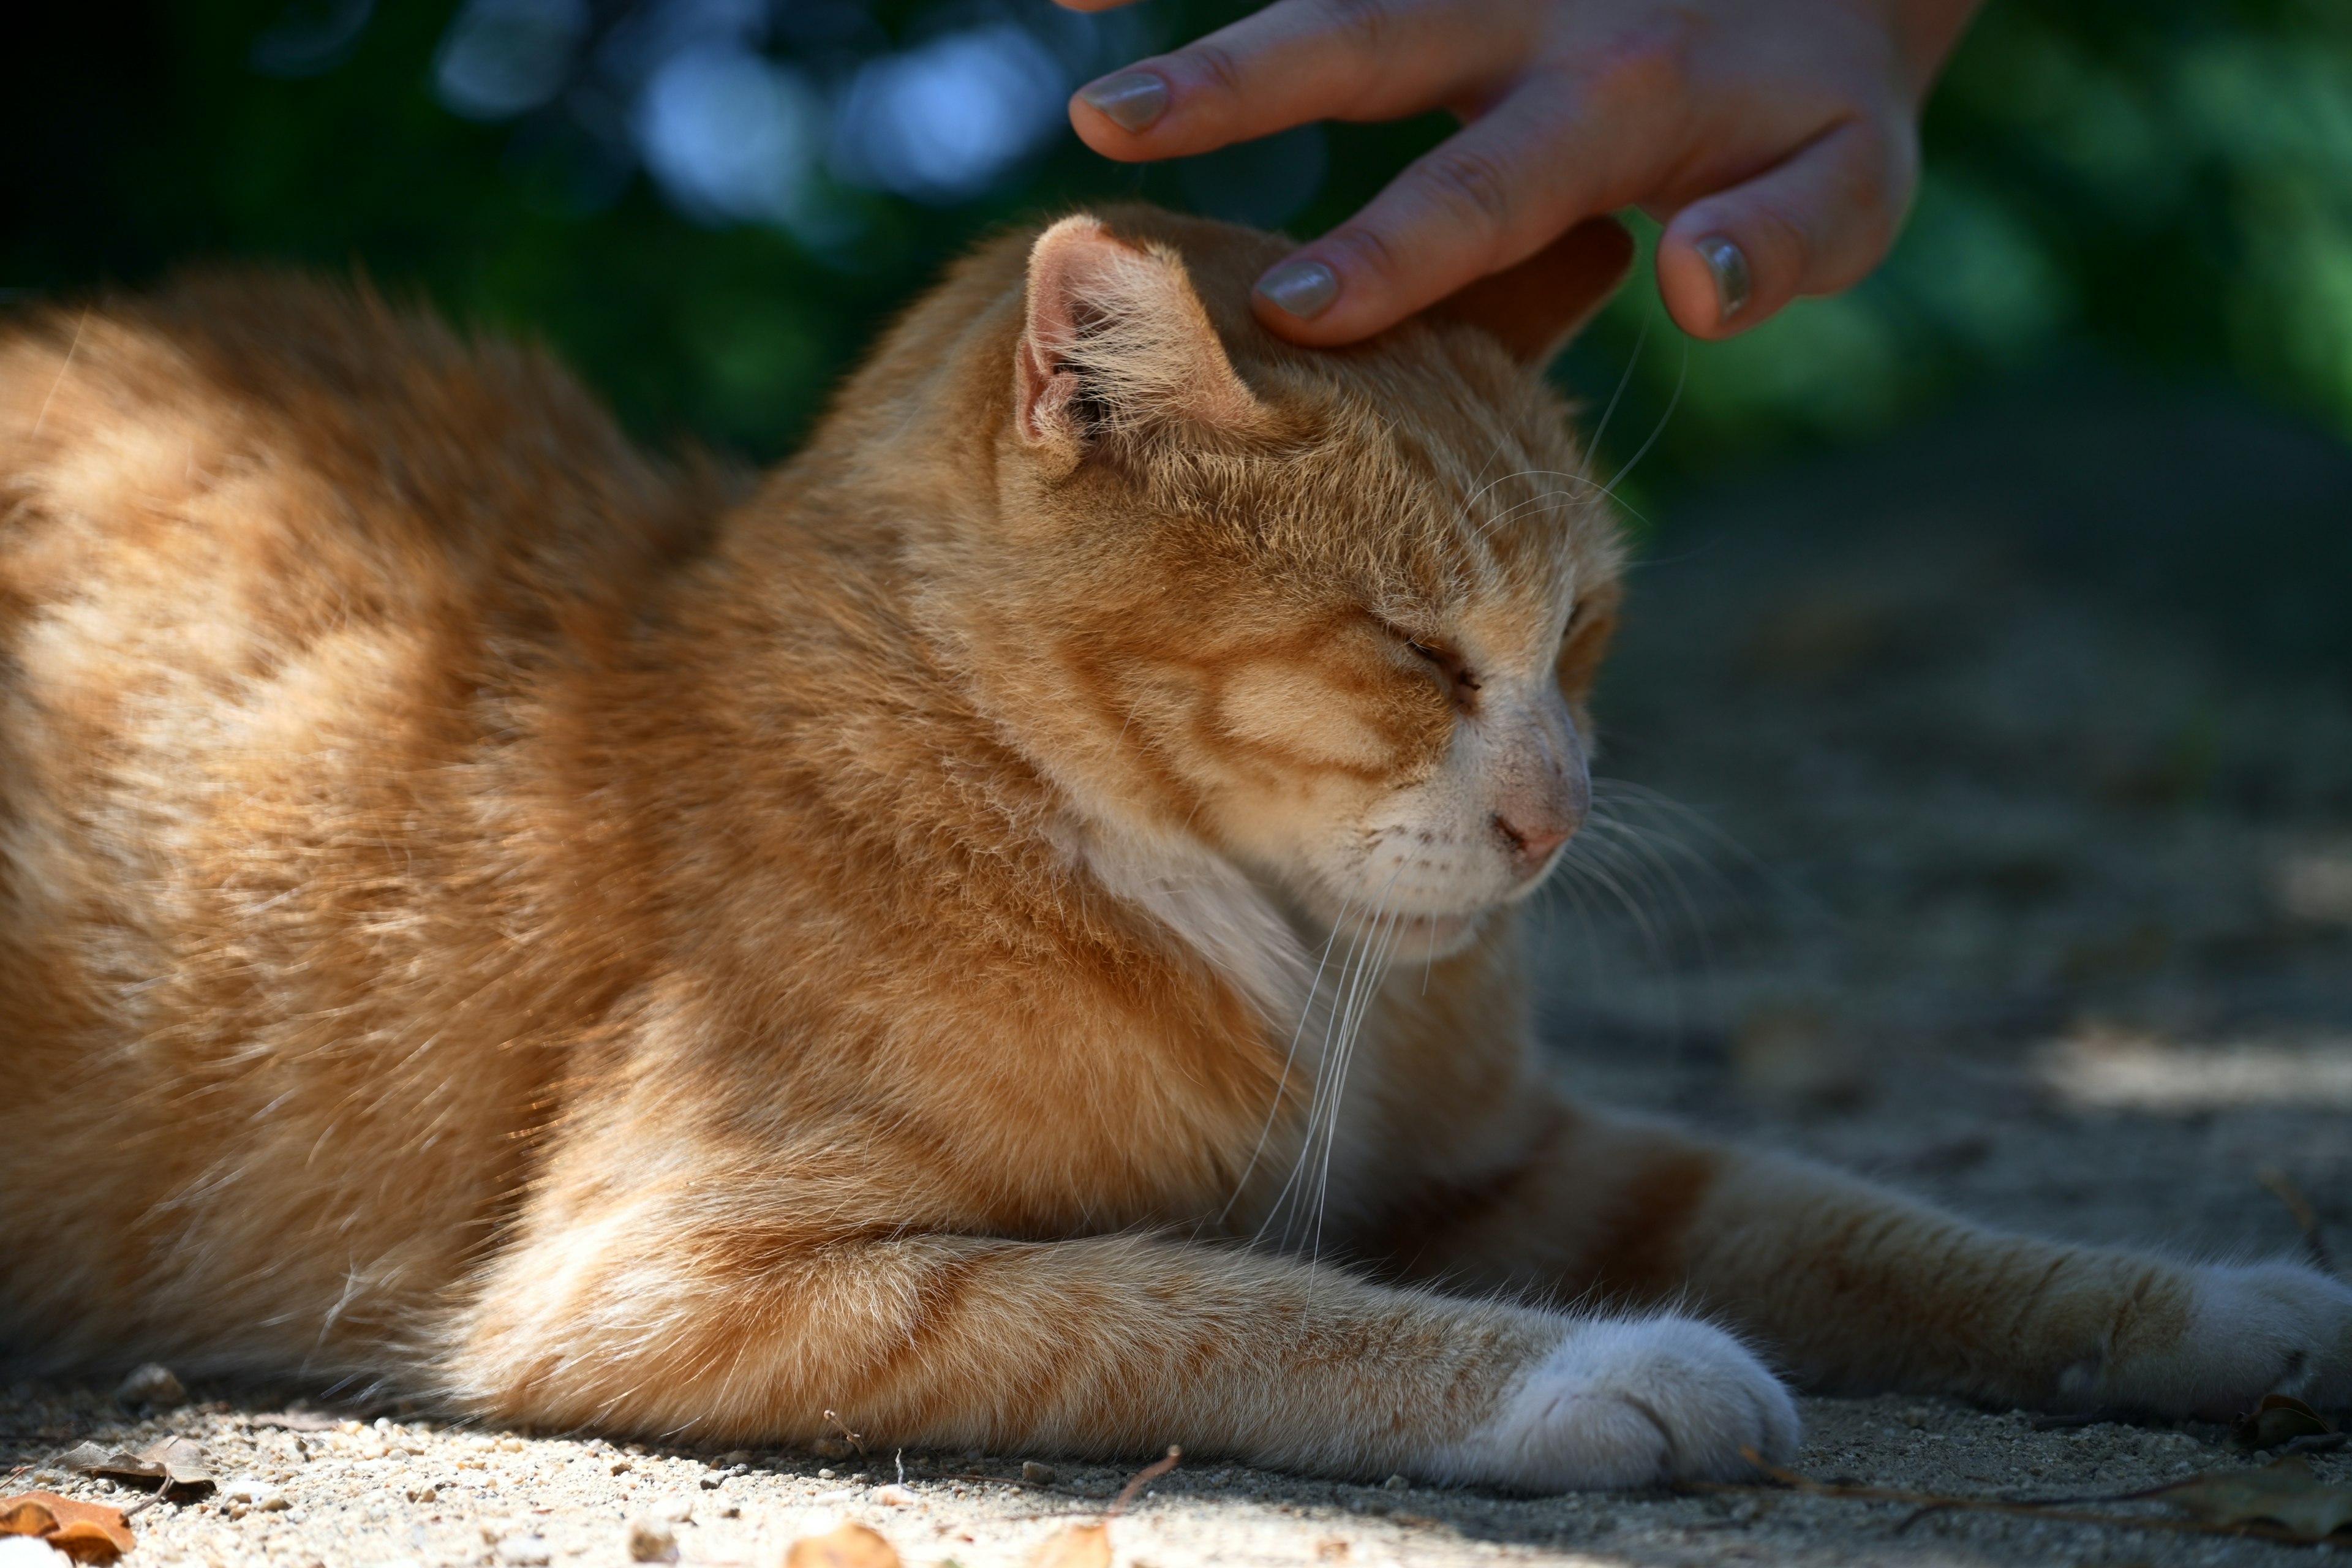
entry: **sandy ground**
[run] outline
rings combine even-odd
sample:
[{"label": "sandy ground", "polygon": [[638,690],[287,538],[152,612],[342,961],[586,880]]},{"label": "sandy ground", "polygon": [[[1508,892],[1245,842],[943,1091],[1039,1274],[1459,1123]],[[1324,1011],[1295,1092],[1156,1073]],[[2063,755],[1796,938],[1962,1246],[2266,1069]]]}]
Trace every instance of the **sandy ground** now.
[{"label": "sandy ground", "polygon": [[[2345,679],[2352,455],[2267,419],[2110,388],[2070,389],[1686,503],[1666,520],[1637,579],[1636,617],[1603,692],[1605,810],[1542,919],[1547,1029],[1577,1090],[1828,1159],[2005,1226],[2211,1254],[2292,1252],[2300,1233],[2262,1173],[2292,1183],[2352,1252],[2352,705]],[[786,1542],[851,1519],[882,1531],[910,1564],[1021,1563],[1060,1523],[1096,1520],[1124,1474],[1066,1462],[1024,1479],[1023,1455],[722,1455],[477,1431],[365,1407],[305,1432],[257,1420],[328,1390],[195,1388],[194,1404],[141,1417],[100,1386],[18,1383],[0,1405],[0,1449],[16,1479],[132,1505],[144,1495],[45,1468],[69,1443],[192,1436],[239,1493],[144,1507],[132,1568],[250,1563],[383,1568],[626,1563],[631,1521],[665,1521],[686,1560],[773,1568]],[[2314,1549],[1973,1514],[1776,1494],[1513,1499],[1423,1488],[1336,1486],[1202,1462],[1156,1481],[1112,1531],[1119,1568],[1215,1563],[2280,1563]],[[2250,1461],[2214,1426],[2042,1427],[2023,1414],[1893,1397],[1805,1403],[1807,1475],[1984,1496],[2110,1495]],[[2352,1451],[2312,1457],[2322,1477],[2352,1480]]]}]

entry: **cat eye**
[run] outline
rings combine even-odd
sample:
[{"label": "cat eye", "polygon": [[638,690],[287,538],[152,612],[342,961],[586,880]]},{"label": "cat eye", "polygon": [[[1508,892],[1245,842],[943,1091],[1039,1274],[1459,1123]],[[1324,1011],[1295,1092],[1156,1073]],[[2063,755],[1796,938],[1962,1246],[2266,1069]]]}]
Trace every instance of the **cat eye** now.
[{"label": "cat eye", "polygon": [[1445,679],[1457,704],[1466,711],[1474,706],[1475,694],[1480,689],[1480,683],[1459,655],[1440,644],[1400,633],[1408,649],[1435,668]]}]

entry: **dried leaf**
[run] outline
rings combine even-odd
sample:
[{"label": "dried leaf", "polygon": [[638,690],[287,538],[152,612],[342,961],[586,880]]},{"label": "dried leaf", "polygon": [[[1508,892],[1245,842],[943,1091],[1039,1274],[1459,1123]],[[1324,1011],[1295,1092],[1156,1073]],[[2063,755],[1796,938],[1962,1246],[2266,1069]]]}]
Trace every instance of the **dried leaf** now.
[{"label": "dried leaf", "polygon": [[192,1439],[173,1436],[140,1451],[138,1458],[160,1468],[166,1490],[208,1487],[214,1484],[215,1479],[206,1468],[206,1457],[201,1446]]},{"label": "dried leaf", "polygon": [[901,1560],[887,1540],[872,1529],[855,1523],[846,1523],[826,1535],[795,1540],[783,1557],[783,1568],[901,1568]]},{"label": "dried leaf", "polygon": [[2260,1469],[2200,1475],[2142,1495],[2215,1523],[2230,1524],[2273,1523],[2315,1542],[2352,1523],[2352,1488],[2322,1483],[2303,1459],[2290,1456]]},{"label": "dried leaf", "polygon": [[35,1535],[81,1563],[109,1564],[136,1543],[123,1512],[105,1506],[69,1500],[49,1492],[34,1492],[0,1500],[0,1534]]},{"label": "dried leaf", "polygon": [[169,1436],[136,1453],[104,1448],[90,1441],[78,1444],[61,1458],[70,1469],[123,1483],[157,1486],[162,1492],[206,1488],[215,1484],[202,1447],[190,1438]]},{"label": "dried leaf", "polygon": [[0,1503],[0,1534],[45,1536],[58,1526],[59,1519],[47,1503],[56,1494],[30,1493],[12,1497]]},{"label": "dried leaf", "polygon": [[1030,1560],[1030,1568],[1108,1568],[1113,1559],[1108,1523],[1066,1527],[1045,1540]]},{"label": "dried leaf", "polygon": [[2234,1427],[2234,1439],[2241,1447],[2256,1450],[2280,1447],[2299,1438],[2326,1436],[2336,1432],[2336,1426],[2305,1403],[2289,1396],[2275,1394],[2263,1396],[2255,1407],[2239,1419]]}]

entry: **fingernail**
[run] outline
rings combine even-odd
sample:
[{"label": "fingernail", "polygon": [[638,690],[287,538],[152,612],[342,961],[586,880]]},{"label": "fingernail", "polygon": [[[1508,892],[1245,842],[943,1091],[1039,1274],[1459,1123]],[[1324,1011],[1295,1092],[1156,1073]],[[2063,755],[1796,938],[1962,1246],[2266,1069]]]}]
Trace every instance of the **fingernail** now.
[{"label": "fingernail", "polygon": [[1718,299],[1719,320],[1727,321],[1738,313],[1751,297],[1752,277],[1748,262],[1742,249],[1731,238],[1718,234],[1698,238],[1694,247],[1710,269]]},{"label": "fingernail", "polygon": [[1303,320],[1310,320],[1325,311],[1336,299],[1339,285],[1332,268],[1318,261],[1294,259],[1280,263],[1260,278],[1255,290],[1284,311]]},{"label": "fingernail", "polygon": [[1108,77],[1078,89],[1077,97],[1130,132],[1141,132],[1156,122],[1167,110],[1171,95],[1167,82],[1153,73],[1134,69]]}]

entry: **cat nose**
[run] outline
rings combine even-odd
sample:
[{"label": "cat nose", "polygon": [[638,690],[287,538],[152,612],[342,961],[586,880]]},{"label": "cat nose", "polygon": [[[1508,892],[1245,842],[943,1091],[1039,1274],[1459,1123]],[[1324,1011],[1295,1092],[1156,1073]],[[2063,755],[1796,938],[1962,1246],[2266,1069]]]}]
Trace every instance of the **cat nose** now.
[{"label": "cat nose", "polygon": [[1554,853],[1571,837],[1580,823],[1581,813],[1572,815],[1547,813],[1531,815],[1516,821],[1512,816],[1498,813],[1494,819],[1496,827],[1511,848],[1517,869],[1522,877],[1530,875],[1548,864]]}]

